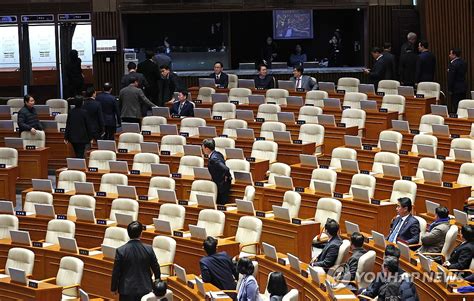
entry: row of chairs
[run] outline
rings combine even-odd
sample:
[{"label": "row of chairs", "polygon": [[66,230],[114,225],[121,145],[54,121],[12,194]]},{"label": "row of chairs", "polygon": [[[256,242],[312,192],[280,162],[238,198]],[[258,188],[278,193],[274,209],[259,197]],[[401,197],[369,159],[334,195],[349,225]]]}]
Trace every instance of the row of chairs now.
[{"label": "row of chairs", "polygon": [[[45,106],[49,107],[49,113],[50,115],[55,114],[67,114],[68,112],[68,103],[66,100],[62,99],[50,99],[46,101]],[[12,98],[7,101],[7,106],[11,107],[10,108],[10,113],[12,114],[17,113],[23,106],[24,108],[24,102],[23,98]]]}]

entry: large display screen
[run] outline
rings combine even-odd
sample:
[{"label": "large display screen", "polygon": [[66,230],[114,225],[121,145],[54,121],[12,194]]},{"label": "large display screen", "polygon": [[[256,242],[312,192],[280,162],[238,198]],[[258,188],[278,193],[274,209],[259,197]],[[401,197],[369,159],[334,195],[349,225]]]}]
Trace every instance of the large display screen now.
[{"label": "large display screen", "polygon": [[99,40],[100,39],[96,40],[96,52],[116,52],[117,50],[117,40],[113,39],[103,39]]},{"label": "large display screen", "polygon": [[313,17],[312,10],[273,10],[273,35],[274,39],[313,39]]},{"label": "large display screen", "polygon": [[2,37],[2,40],[0,44],[0,68],[19,68],[20,64],[19,46],[18,33],[18,26],[0,26],[0,37]]},{"label": "large display screen", "polygon": [[91,24],[78,24],[75,29],[72,42],[72,49],[77,50],[80,57],[82,61],[82,65],[92,65],[92,43]]},{"label": "large display screen", "polygon": [[29,26],[29,34],[31,55],[32,67],[56,67],[56,57],[55,34],[55,25],[35,25],[33,26]]}]

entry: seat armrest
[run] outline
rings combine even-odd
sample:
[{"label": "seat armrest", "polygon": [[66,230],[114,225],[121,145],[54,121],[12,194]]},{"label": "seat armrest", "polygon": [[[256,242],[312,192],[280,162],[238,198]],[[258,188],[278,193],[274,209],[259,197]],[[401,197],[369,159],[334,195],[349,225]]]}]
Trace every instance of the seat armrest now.
[{"label": "seat armrest", "polygon": [[46,279],[40,281],[42,282],[51,283],[56,280],[56,277],[53,277],[49,278]]}]

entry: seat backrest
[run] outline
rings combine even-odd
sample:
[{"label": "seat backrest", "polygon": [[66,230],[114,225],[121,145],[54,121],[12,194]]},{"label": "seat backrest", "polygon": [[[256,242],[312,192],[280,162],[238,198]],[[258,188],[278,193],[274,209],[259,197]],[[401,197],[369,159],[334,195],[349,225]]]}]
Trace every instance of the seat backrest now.
[{"label": "seat backrest", "polygon": [[230,89],[239,87],[238,86],[238,76],[234,74],[228,74],[228,88]]},{"label": "seat backrest", "polygon": [[35,253],[29,249],[23,248],[14,247],[9,249],[7,258],[5,266],[5,274],[9,276],[9,268],[12,268],[24,270],[26,275],[33,275],[33,272],[35,260]]},{"label": "seat backrest", "polygon": [[360,257],[358,262],[355,281],[356,280],[360,288],[367,288],[371,282],[366,279],[365,274],[373,272],[375,263],[376,256],[376,252],[372,250],[370,250]]},{"label": "seat backrest", "polygon": [[160,125],[163,124],[167,124],[167,121],[165,117],[161,116],[147,116],[142,119],[141,131],[149,131],[152,133],[160,133]]},{"label": "seat backrest", "polygon": [[282,301],[298,301],[299,299],[299,293],[297,289],[291,289],[288,293],[284,295]]},{"label": "seat backrest", "polygon": [[6,165],[6,167],[14,167],[18,166],[18,152],[16,149],[7,147],[0,147],[0,163]]},{"label": "seat backrest", "polygon": [[117,248],[123,245],[128,242],[130,238],[129,237],[127,231],[127,229],[119,227],[108,227],[105,232],[104,237],[102,244],[109,246],[111,246]]},{"label": "seat backrest", "polygon": [[302,106],[299,111],[298,120],[303,120],[307,124],[317,124],[318,120],[317,115],[320,115],[324,113],[320,107],[310,106]]},{"label": "seat backrest", "polygon": [[184,132],[189,134],[189,136],[195,136],[199,135],[198,127],[201,126],[206,126],[206,122],[203,118],[193,117],[187,117],[181,120],[180,128],[180,132]]},{"label": "seat backrest", "polygon": [[262,118],[266,121],[278,121],[278,112],[281,112],[281,109],[279,105],[275,104],[270,104],[264,103],[266,104],[260,104],[258,109],[257,118]]},{"label": "seat backrest", "polygon": [[247,126],[247,121],[243,120],[235,119],[227,119],[229,120],[225,120],[224,123],[223,134],[228,136],[231,137],[236,137],[237,135],[236,129],[241,128],[242,128],[246,129],[248,125]]},{"label": "seat backrest", "polygon": [[345,90],[346,93],[351,92],[357,92],[359,91],[358,87],[360,83],[360,81],[358,78],[346,77],[342,77],[338,79],[337,86],[337,90]]},{"label": "seat backrest", "polygon": [[27,212],[31,212],[36,213],[35,208],[35,204],[45,204],[52,205],[53,203],[53,197],[51,193],[44,192],[40,191],[31,191],[27,193],[25,197],[25,201],[23,206],[23,210]]},{"label": "seat backrest", "polygon": [[185,214],[185,209],[183,206],[176,204],[170,204],[166,203],[168,204],[163,204],[160,206],[158,218],[160,220],[168,221],[170,223],[171,229],[172,231],[176,230],[181,229],[184,227]]},{"label": "seat backrest", "polygon": [[138,220],[138,217],[139,205],[137,201],[132,199],[124,198],[117,198],[112,202],[110,214],[109,219],[116,222],[116,218],[115,214],[118,213],[131,215],[133,218],[133,220]]},{"label": "seat backrest", "polygon": [[376,180],[374,176],[365,174],[354,174],[351,181],[351,184],[349,193],[352,194],[352,188],[354,187],[363,189],[367,189],[369,192],[369,197],[373,199],[376,185]]},{"label": "seat backrest", "polygon": [[334,266],[338,266],[345,261],[345,260],[348,256],[351,244],[349,240],[345,239],[342,242],[341,246],[339,247],[337,259],[336,260]]},{"label": "seat backrest", "polygon": [[117,173],[107,173],[102,176],[100,185],[99,190],[103,192],[110,193],[117,193],[117,185],[128,185],[128,179],[126,175]]},{"label": "seat backrest", "polygon": [[204,167],[204,159],[201,157],[189,155],[184,155],[186,156],[181,157],[179,166],[178,171],[180,174],[188,176],[194,176],[194,167]]},{"label": "seat backrest", "polygon": [[441,99],[440,98],[440,93],[441,89],[440,88],[440,84],[436,82],[419,82],[417,86],[417,94],[422,94],[426,98],[432,98],[433,96],[437,100]]},{"label": "seat backrest", "polygon": [[236,118],[236,108],[235,104],[231,103],[216,103],[213,105],[212,112],[212,116],[221,116],[223,120],[225,119],[229,119]]},{"label": "seat backrest", "polygon": [[[262,230],[262,221],[256,217],[250,216],[244,216],[239,219],[238,228],[235,237],[235,241],[239,242],[242,246],[250,243],[258,242],[259,244]],[[256,254],[258,249],[254,246],[247,246],[242,249],[242,251],[247,253]]]},{"label": "seat backrest", "polygon": [[197,202],[197,194],[212,196],[215,202],[217,199],[217,191],[218,193],[217,185],[213,181],[207,180],[194,180],[191,186],[191,190],[189,198],[190,203],[191,202]]},{"label": "seat backrest", "polygon": [[381,108],[385,108],[389,111],[395,111],[401,114],[405,113],[405,97],[401,95],[385,95],[382,100]]},{"label": "seat backrest", "polygon": [[474,186],[474,163],[463,163],[460,168],[458,177],[456,182],[459,184],[469,186]]},{"label": "seat backrest", "polygon": [[335,221],[339,222],[341,214],[342,205],[340,201],[336,199],[328,198],[320,198],[318,201],[316,210],[315,215],[315,221],[320,223],[321,225],[325,225],[328,218],[334,219]]},{"label": "seat backrest", "polygon": [[284,89],[279,89],[273,88],[275,89],[271,89],[267,90],[265,100],[266,103],[271,102],[275,103],[279,105],[283,104],[287,104],[287,103],[286,97],[290,96],[289,95],[289,91]]},{"label": "seat backrest", "polygon": [[[174,263],[175,254],[176,250],[176,242],[173,238],[165,236],[155,236],[153,240],[152,246],[155,254],[159,263],[164,264],[170,263]],[[161,273],[164,274],[170,275],[170,267],[161,267]]]},{"label": "seat backrest", "polygon": [[320,108],[324,107],[323,99],[325,99],[329,97],[327,92],[326,91],[318,90],[312,90],[314,91],[310,91],[306,92],[305,103],[306,104],[312,105],[316,107],[320,107]]},{"label": "seat backrest", "polygon": [[272,141],[255,141],[253,144],[252,148],[251,157],[258,159],[265,160],[269,160],[271,164],[277,160],[278,147],[278,144]]},{"label": "seat backrest", "polygon": [[413,216],[418,220],[420,227],[420,240],[419,240],[421,243],[421,237],[426,233],[427,225],[427,221],[423,218],[419,216]]},{"label": "seat backrest", "polygon": [[162,189],[175,190],[175,180],[172,178],[161,176],[156,176],[152,178],[151,177],[148,192],[148,196],[154,198],[158,197],[157,190],[158,189]]},{"label": "seat backrest", "polygon": [[17,216],[6,214],[0,214],[0,239],[9,239],[10,237],[10,230],[18,230],[19,225],[19,221]]},{"label": "seat backrest", "polygon": [[324,126],[317,124],[304,124],[300,126],[300,129],[298,139],[303,141],[303,143],[309,142],[310,143],[314,142],[316,145],[320,145],[324,143],[324,140],[325,130]]},{"label": "seat backrest", "polygon": [[127,149],[129,152],[134,151],[140,152],[141,148],[140,143],[141,143],[145,140],[141,134],[137,133],[125,132],[127,133],[124,133],[120,134],[118,143],[117,148],[120,149]]},{"label": "seat backrest", "polygon": [[372,172],[377,173],[382,173],[383,175],[383,169],[382,165],[392,165],[399,166],[400,159],[398,154],[387,152],[379,152],[375,154],[374,158],[374,162],[372,168]]},{"label": "seat backrest", "polygon": [[66,128],[67,118],[67,113],[63,114],[59,114],[55,116],[54,120],[56,121],[57,125],[57,127],[58,131],[59,131]]},{"label": "seat backrest", "polygon": [[99,169],[99,170],[103,170],[108,171],[109,169],[109,161],[115,161],[116,159],[116,153],[112,151],[108,150],[95,150],[90,153],[90,155],[88,165],[88,167],[95,167]]},{"label": "seat backrest", "polygon": [[62,99],[50,99],[45,102],[45,103],[50,109],[50,113],[54,113],[67,114],[68,112],[68,103],[66,100]]},{"label": "seat backrest", "polygon": [[377,92],[382,92],[386,94],[384,95],[397,95],[398,93],[398,87],[400,86],[400,82],[399,82],[395,80],[382,80],[378,82]]},{"label": "seat backrest", "polygon": [[73,190],[75,189],[74,184],[74,182],[86,182],[86,175],[84,172],[76,170],[64,170],[59,173],[59,174],[57,186],[58,189],[63,189],[66,191]]},{"label": "seat backrest", "polygon": [[291,167],[288,165],[284,163],[276,162],[276,163],[271,164],[269,169],[268,184],[272,184],[271,185],[275,184],[275,176],[285,176],[289,177],[291,174]]},{"label": "seat backrest", "polygon": [[184,153],[184,146],[186,143],[186,138],[180,135],[167,135],[163,137],[162,138],[160,147],[160,151],[168,151],[172,154],[180,153]]},{"label": "seat backrest", "polygon": [[284,123],[275,121],[265,121],[261,126],[260,137],[264,137],[266,139],[273,140],[273,131],[286,131],[286,126]]},{"label": "seat backrest", "polygon": [[37,148],[41,148],[45,147],[45,141],[46,137],[44,131],[36,131],[36,134],[33,135],[31,132],[27,131],[23,131],[21,134],[21,138],[23,139],[23,145],[25,146],[29,145],[33,145],[37,147]]},{"label": "seat backrest", "polygon": [[417,189],[417,184],[411,181],[403,180],[396,180],[393,185],[390,201],[395,203],[399,200],[398,199],[403,197],[407,197],[411,200],[413,205],[415,204]]},{"label": "seat backrest", "polygon": [[244,193],[243,200],[253,202],[255,197],[255,193],[256,191],[254,187],[249,185],[247,186],[246,187]]},{"label": "seat backrest", "polygon": [[[61,259],[58,272],[56,278],[56,284],[59,286],[63,286],[80,285],[82,280],[84,265],[83,261],[78,258],[70,256],[66,256]],[[78,291],[76,287],[71,288],[63,290],[62,293],[69,297],[78,297]]]},{"label": "seat backrest", "polygon": [[441,116],[429,114],[427,114],[422,116],[420,120],[419,131],[423,133],[431,133],[433,132],[432,127],[433,124],[443,125],[444,123],[444,118]]},{"label": "seat backrest", "polygon": [[96,201],[94,197],[86,195],[74,195],[69,198],[69,202],[67,211],[67,215],[70,216],[76,216],[75,208],[87,209],[90,209],[95,212],[96,202]]},{"label": "seat backrest", "polygon": [[298,218],[301,202],[301,196],[298,192],[292,191],[286,191],[284,195],[283,200],[282,207],[287,208],[288,208],[290,214],[290,218]]},{"label": "seat backrest", "polygon": [[357,126],[360,129],[365,128],[366,114],[366,112],[362,110],[358,109],[347,109],[342,112],[342,114],[341,123],[345,123],[347,127],[353,126]]},{"label": "seat backrest", "polygon": [[359,109],[361,108],[360,103],[360,101],[365,100],[367,100],[367,94],[363,93],[355,92],[348,92],[344,94],[343,106],[347,106],[353,109]]},{"label": "seat backrest", "polygon": [[231,138],[223,137],[215,137],[214,139],[213,137],[215,144],[215,150],[223,154],[225,154],[225,149],[228,148],[235,148],[235,140]]},{"label": "seat backrest", "polygon": [[449,261],[451,254],[456,244],[456,239],[458,235],[458,226],[456,225],[451,225],[449,229],[446,234],[445,242],[441,251],[441,253],[445,256],[446,260],[448,260]]},{"label": "seat backrest", "polygon": [[474,109],[474,100],[472,99],[464,99],[460,101],[459,100],[457,114],[459,118],[467,118],[468,116],[468,110],[466,109]]},{"label": "seat backrest", "polygon": [[312,171],[312,175],[310,184],[309,188],[313,190],[315,189],[314,185],[313,180],[316,180],[328,183],[330,183],[331,187],[331,191],[334,192],[336,184],[337,178],[337,173],[333,170],[329,169],[317,168]]},{"label": "seat backrest", "polygon": [[433,146],[435,154],[437,151],[438,140],[436,136],[424,134],[418,134],[414,136],[412,145],[411,152],[417,153],[418,151],[417,145],[422,144],[429,145]]},{"label": "seat backrest", "polygon": [[395,131],[389,130],[385,130],[379,133],[378,148],[380,148],[380,141],[383,140],[391,141],[396,142],[397,146],[397,154],[400,149],[402,145],[403,137],[404,136],[400,133]]},{"label": "seat backrest", "polygon": [[10,106],[10,110],[11,114],[18,112],[24,105],[24,103],[23,98],[12,98],[7,101],[7,105]]},{"label": "seat backrest", "polygon": [[199,212],[197,226],[205,228],[207,235],[215,237],[222,236],[224,232],[225,220],[225,214],[221,211],[216,210],[212,209],[204,209]]},{"label": "seat backrest", "polygon": [[442,178],[444,168],[444,164],[442,160],[431,158],[421,158],[418,164],[417,172],[416,173],[416,177],[424,179],[423,172],[423,170],[439,172]]},{"label": "seat backrest", "polygon": [[340,160],[343,159],[357,160],[357,154],[356,150],[348,148],[340,147],[338,147],[333,149],[331,156],[330,167],[337,168],[335,169],[339,169],[341,168],[341,164]]},{"label": "seat backrest", "polygon": [[204,103],[211,103],[212,101],[212,94],[216,93],[214,88],[206,87],[200,87],[199,90],[198,95],[196,99],[199,100],[200,100]]},{"label": "seat backrest", "polygon": [[75,223],[69,220],[61,220],[53,219],[48,222],[47,230],[45,240],[46,243],[59,244],[58,237],[75,238]]},{"label": "seat backrest", "polygon": [[139,170],[141,174],[142,173],[151,173],[151,164],[158,164],[159,162],[159,157],[157,154],[149,153],[138,153],[134,155],[134,156],[132,168],[134,170]]},{"label": "seat backrest", "polygon": [[250,89],[246,88],[231,88],[229,91],[229,96],[228,98],[229,102],[232,101],[238,101],[240,105],[241,104],[248,104],[249,102],[248,96],[252,94],[252,92]]},{"label": "seat backrest", "polygon": [[471,151],[471,156],[473,156],[474,154],[474,140],[473,140],[469,138],[456,138],[451,141],[449,156],[454,158],[455,156],[455,149],[460,149],[468,151]]},{"label": "seat backrest", "polygon": [[248,161],[241,159],[227,159],[225,163],[226,165],[229,169],[233,179],[234,177],[234,171],[245,172],[250,172],[250,164]]}]

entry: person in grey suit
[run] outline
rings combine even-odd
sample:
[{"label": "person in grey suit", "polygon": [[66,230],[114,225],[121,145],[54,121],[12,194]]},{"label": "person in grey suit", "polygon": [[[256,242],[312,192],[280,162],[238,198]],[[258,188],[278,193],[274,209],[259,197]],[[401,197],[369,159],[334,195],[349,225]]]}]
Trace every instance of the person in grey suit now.
[{"label": "person in grey suit", "polygon": [[445,207],[441,206],[435,209],[436,216],[436,220],[429,226],[429,230],[424,233],[421,238],[422,247],[417,252],[424,253],[440,253],[444,245],[445,241],[446,234],[450,228],[449,219],[449,210]]},{"label": "person in grey suit", "polygon": [[321,267],[327,272],[330,268],[334,266],[338,256],[340,246],[342,245],[342,241],[338,234],[339,228],[339,224],[333,219],[328,218],[325,227],[325,233],[329,236],[329,240],[318,257],[314,258],[310,263],[312,266]]},{"label": "person in grey suit", "polygon": [[126,87],[121,90],[119,94],[119,108],[121,115],[122,122],[141,123],[142,113],[141,105],[145,105],[149,107],[153,107],[156,105],[147,98],[142,90],[138,88],[139,83],[137,78],[132,77],[131,80],[132,82]]},{"label": "person in grey suit", "polygon": [[303,66],[299,65],[293,68],[293,75],[294,76],[289,79],[295,83],[295,90],[300,89],[304,89],[304,91],[316,90],[318,87],[317,81],[312,79],[310,76],[306,75],[303,74],[304,70]]}]

